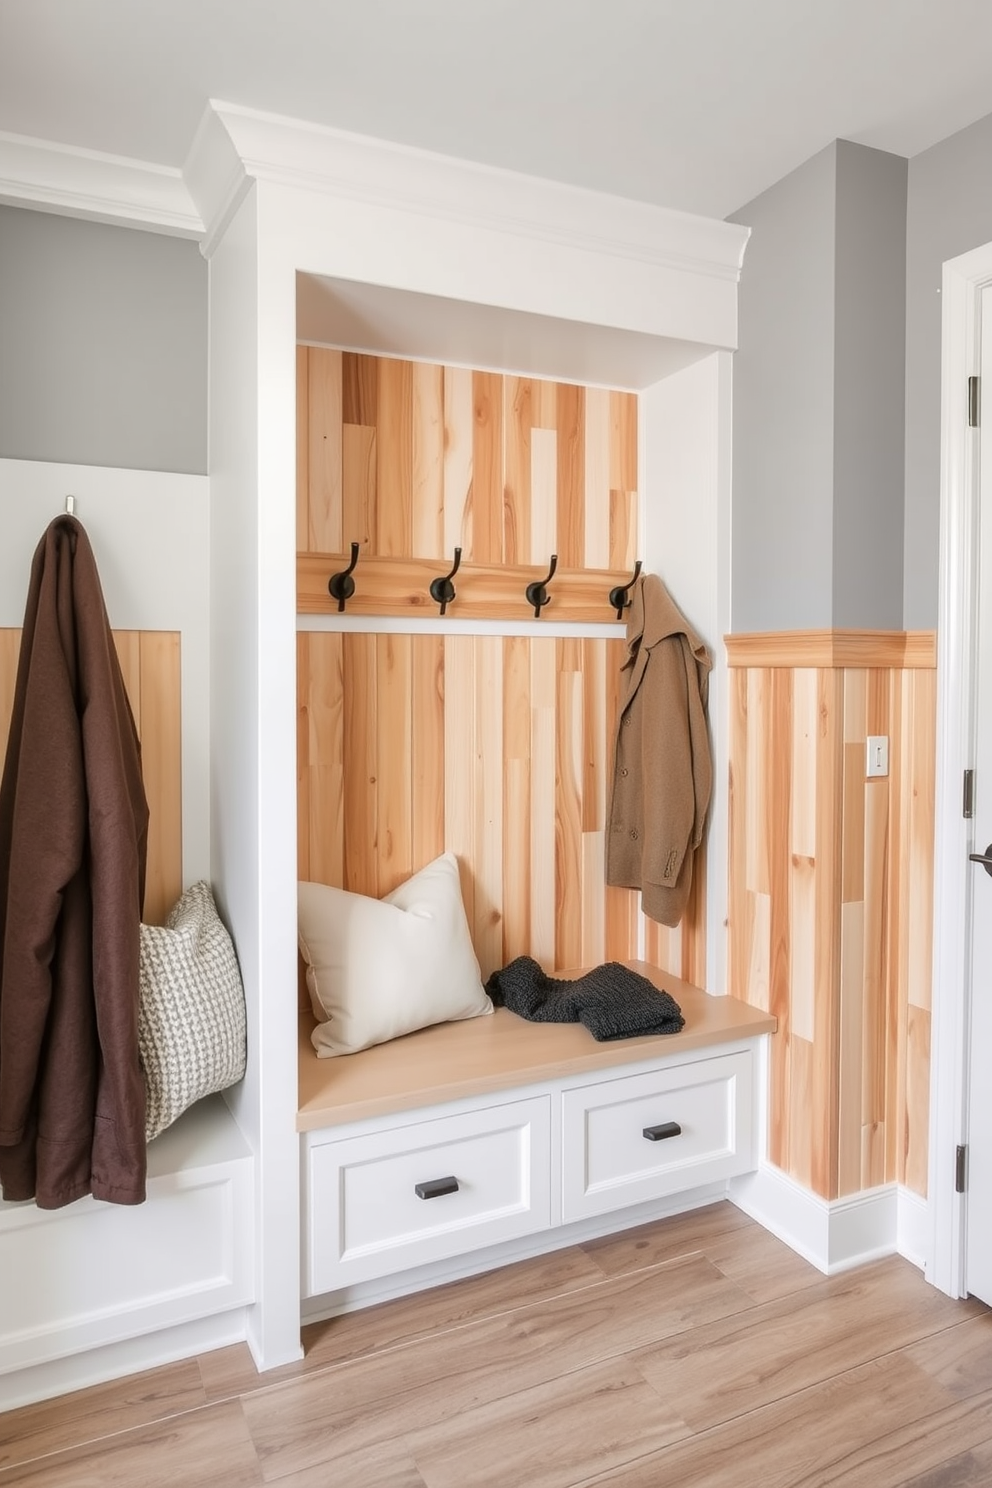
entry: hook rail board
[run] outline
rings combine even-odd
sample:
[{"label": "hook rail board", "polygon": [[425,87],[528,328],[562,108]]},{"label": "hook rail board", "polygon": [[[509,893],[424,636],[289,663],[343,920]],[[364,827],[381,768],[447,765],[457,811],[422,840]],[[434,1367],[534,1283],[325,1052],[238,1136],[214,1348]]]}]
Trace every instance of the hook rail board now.
[{"label": "hook rail board", "polygon": [[[493,566],[462,563],[458,570],[457,594],[447,605],[447,615],[464,618],[519,620],[534,619],[534,602],[526,596],[529,585],[545,583],[549,602],[541,608],[542,617],[576,622],[613,623],[620,633],[625,624],[610,601],[611,590],[630,581],[630,570],[568,569],[558,567],[549,581],[546,565]],[[450,566],[450,559],[360,557],[351,574],[355,588],[346,601],[346,611],[351,614],[436,617],[439,608],[430,587]],[[342,554],[301,553],[297,555],[297,607],[300,614],[337,613],[340,601],[328,592],[328,582],[348,561]]]}]

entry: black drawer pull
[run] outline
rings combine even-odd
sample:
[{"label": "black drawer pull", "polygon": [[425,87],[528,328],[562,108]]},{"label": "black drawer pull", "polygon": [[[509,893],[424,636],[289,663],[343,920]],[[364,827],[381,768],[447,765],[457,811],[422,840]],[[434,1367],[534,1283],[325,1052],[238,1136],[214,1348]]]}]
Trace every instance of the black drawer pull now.
[{"label": "black drawer pull", "polygon": [[643,1137],[650,1141],[658,1141],[677,1136],[681,1134],[682,1128],[677,1122],[672,1121],[653,1126],[643,1128]]},{"label": "black drawer pull", "polygon": [[429,1199],[456,1192],[460,1189],[457,1178],[450,1176],[415,1184],[416,1195],[422,1199]]}]

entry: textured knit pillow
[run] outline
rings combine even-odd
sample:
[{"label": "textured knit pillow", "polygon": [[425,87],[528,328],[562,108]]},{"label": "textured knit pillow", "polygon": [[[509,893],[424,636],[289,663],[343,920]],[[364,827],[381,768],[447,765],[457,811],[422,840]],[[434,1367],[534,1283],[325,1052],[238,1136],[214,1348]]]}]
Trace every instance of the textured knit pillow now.
[{"label": "textured knit pillow", "polygon": [[492,1013],[493,1007],[483,988],[462,901],[457,860],[447,852],[381,900],[314,883],[299,883],[299,946],[307,967],[307,981],[318,1026],[311,1037],[320,1057],[350,1053],[436,1023]]},{"label": "textured knit pillow", "polygon": [[146,1138],[150,1141],[179,1117],[195,1101],[240,1081],[246,1067],[246,1016],[243,989],[233,943],[218,915],[210,886],[200,881],[186,890],[169,914],[165,927],[141,926],[138,1040],[147,1089]]}]

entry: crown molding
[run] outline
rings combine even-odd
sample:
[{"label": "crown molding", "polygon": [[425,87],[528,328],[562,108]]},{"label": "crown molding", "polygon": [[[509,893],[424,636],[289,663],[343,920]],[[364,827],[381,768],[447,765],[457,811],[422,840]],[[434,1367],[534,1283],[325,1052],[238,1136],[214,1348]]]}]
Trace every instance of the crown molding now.
[{"label": "crown molding", "polygon": [[212,100],[188,155],[184,176],[206,228],[205,253],[219,236],[252,178],[314,191],[344,199],[502,232],[738,282],[749,228],[695,215]]},{"label": "crown molding", "polygon": [[0,131],[0,202],[34,208],[106,223],[131,226],[183,237],[202,238],[204,226],[180,171],[171,168]]}]

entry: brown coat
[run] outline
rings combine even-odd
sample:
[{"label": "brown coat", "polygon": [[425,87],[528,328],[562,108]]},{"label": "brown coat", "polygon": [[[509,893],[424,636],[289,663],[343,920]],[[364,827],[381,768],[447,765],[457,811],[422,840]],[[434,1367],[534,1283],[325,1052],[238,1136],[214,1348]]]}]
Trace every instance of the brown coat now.
[{"label": "brown coat", "polygon": [[96,564],[85,532],[73,517],[61,516],[50,525],[34,553],[6,758],[0,790],[0,1183],[5,1200],[36,1198],[40,1208],[57,1208],[86,1194],[119,1203],[139,1203],[145,1196],[144,1086],[137,1043],[139,928],[143,895],[148,812],[142,784],[138,740],[104,606]]},{"label": "brown coat", "polygon": [[700,845],[712,786],[712,765],[706,717],[710,660],[708,652],[656,575],[647,575],[634,586],[627,630],[628,655],[622,667],[612,792],[607,835],[607,881],[610,885],[641,888],[643,911],[650,917],[671,927],[678,923],[684,911],[691,883],[693,851]]}]

